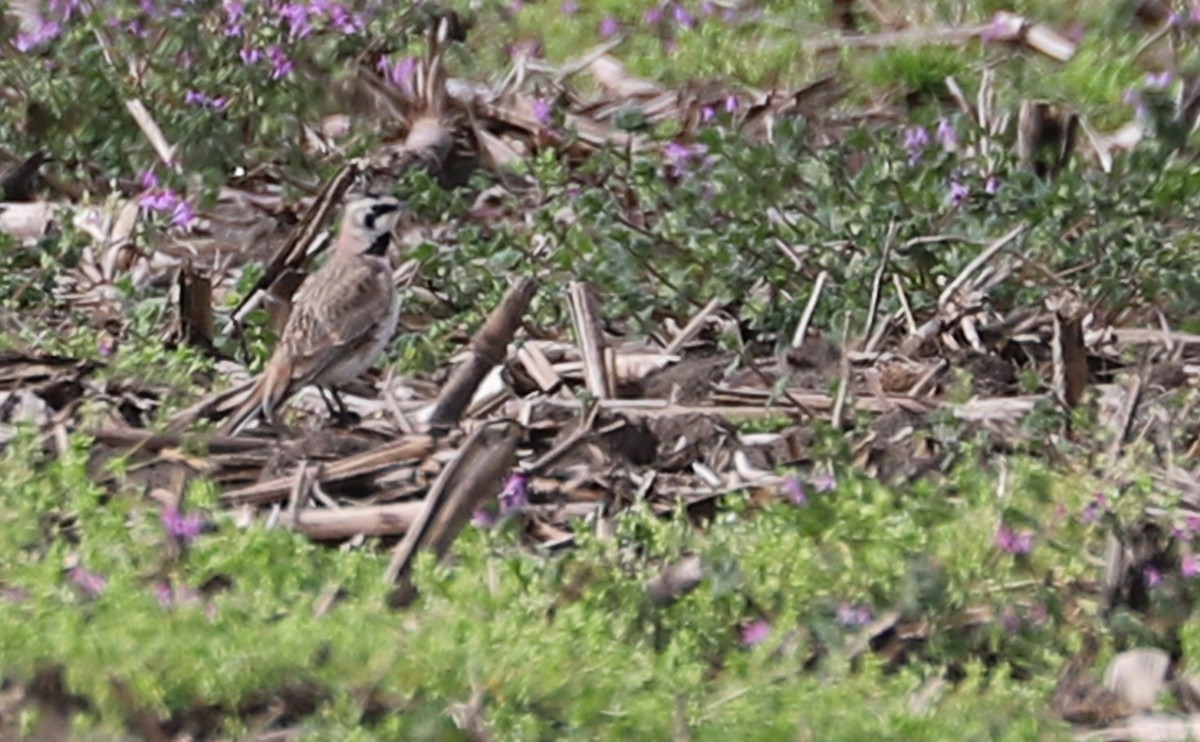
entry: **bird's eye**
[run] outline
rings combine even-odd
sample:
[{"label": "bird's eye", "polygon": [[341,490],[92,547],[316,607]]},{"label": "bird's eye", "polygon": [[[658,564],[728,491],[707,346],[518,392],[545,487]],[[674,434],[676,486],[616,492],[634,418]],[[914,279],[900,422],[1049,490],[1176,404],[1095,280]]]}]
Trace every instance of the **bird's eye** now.
[{"label": "bird's eye", "polygon": [[376,214],[372,211],[368,211],[364,219],[364,224],[367,230],[371,230],[375,229]]}]

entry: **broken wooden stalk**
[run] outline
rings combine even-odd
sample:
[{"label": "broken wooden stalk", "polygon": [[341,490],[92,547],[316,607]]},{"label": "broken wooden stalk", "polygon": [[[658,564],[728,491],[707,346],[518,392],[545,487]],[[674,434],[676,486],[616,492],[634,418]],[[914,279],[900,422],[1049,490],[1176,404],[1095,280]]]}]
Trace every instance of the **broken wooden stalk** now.
[{"label": "broken wooden stalk", "polygon": [[389,604],[395,608],[409,605],[417,594],[411,580],[413,561],[419,551],[429,551],[438,559],[443,557],[476,508],[484,502],[497,496],[504,485],[505,477],[516,463],[516,445],[522,429],[514,423],[506,420],[482,426],[474,431],[463,444],[456,458],[445,467],[425,497],[419,515],[394,550],[384,580],[395,587],[389,598]]},{"label": "broken wooden stalk", "polygon": [[472,340],[469,358],[456,368],[442,390],[429,415],[428,423],[432,429],[443,429],[456,426],[480,383],[491,370],[505,360],[508,346],[511,342],[536,289],[534,279],[524,278],[512,286],[501,302],[494,310]]}]

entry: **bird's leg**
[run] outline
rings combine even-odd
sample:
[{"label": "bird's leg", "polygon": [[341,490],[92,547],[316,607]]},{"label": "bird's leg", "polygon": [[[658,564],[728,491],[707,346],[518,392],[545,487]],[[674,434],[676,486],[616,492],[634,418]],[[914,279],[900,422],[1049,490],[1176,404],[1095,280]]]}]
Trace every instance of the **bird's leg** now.
[{"label": "bird's leg", "polygon": [[[330,391],[323,385],[317,385],[317,388],[331,418],[337,418],[340,414],[339,409],[336,408],[330,398]],[[344,411],[344,407],[339,400],[339,407]]]},{"label": "bird's leg", "polygon": [[346,406],[338,390],[332,386],[327,388],[325,386],[317,385],[322,397],[325,402],[330,415],[336,425],[347,425],[354,420],[355,416]]}]

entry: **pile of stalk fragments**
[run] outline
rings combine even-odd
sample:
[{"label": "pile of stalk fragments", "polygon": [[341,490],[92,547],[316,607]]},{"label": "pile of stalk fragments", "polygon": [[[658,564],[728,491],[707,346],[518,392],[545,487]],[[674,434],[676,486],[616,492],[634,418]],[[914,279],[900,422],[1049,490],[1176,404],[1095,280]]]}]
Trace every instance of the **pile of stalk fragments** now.
[{"label": "pile of stalk fragments", "polygon": [[[0,446],[10,438],[16,421],[32,421],[60,451],[73,430],[94,435],[95,476],[116,488],[103,463],[116,454],[129,457],[125,481],[176,505],[195,476],[216,481],[239,518],[261,517],[324,542],[398,538],[389,572],[399,604],[412,597],[406,576],[417,549],[443,554],[466,523],[501,500],[523,520],[530,544],[567,547],[579,520],[605,534],[621,510],[640,500],[664,515],[680,508],[703,521],[727,492],[749,491],[757,498],[788,497],[780,471],[795,467],[805,479],[833,473],[809,452],[818,420],[850,437],[857,466],[880,478],[901,482],[941,471],[959,454],[938,423],[949,415],[1003,447],[1020,438],[1022,424],[1039,405],[1070,409],[1093,398],[1111,435],[1110,460],[1117,462],[1130,440],[1145,439],[1165,451],[1162,481],[1200,510],[1200,483],[1175,462],[1194,457],[1200,444],[1188,410],[1171,407],[1171,391],[1194,385],[1200,372],[1200,337],[1156,327],[1113,327],[1071,299],[1002,316],[988,306],[988,292],[1020,271],[1015,250],[1028,227],[1015,223],[944,289],[935,306],[906,308],[860,328],[824,328],[846,339],[837,345],[809,323],[827,280],[816,276],[804,316],[783,353],[757,356],[720,352],[715,339],[738,321],[716,302],[649,337],[631,338],[608,333],[602,320],[604,298],[580,282],[567,292],[573,328],[556,336],[531,331],[522,316],[539,286],[532,280],[517,281],[450,370],[422,380],[385,374],[348,391],[360,423],[330,427],[312,389],[291,400],[288,424],[227,437],[189,429],[154,430],[149,423],[171,391],[103,373],[103,362],[51,357],[29,350],[0,353]],[[281,328],[290,298],[323,246],[326,227],[352,186],[386,189],[410,167],[423,167],[453,183],[454,173],[482,167],[505,186],[480,196],[476,211],[485,220],[496,202],[520,203],[526,184],[507,167],[543,147],[563,147],[562,157],[580,160],[602,147],[649,151],[653,144],[614,125],[615,115],[635,104],[652,124],[671,117],[694,129],[706,106],[720,105],[727,90],[677,91],[628,76],[605,48],[556,71],[521,60],[500,90],[445,77],[440,60],[440,39],[435,39],[415,96],[403,97],[364,71],[363,83],[404,135],[363,161],[351,164],[300,204],[284,203],[279,186],[265,176],[228,186],[198,232],[186,240],[163,238],[147,250],[132,239],[139,214],[135,197],[104,209],[45,202],[14,204],[0,213],[0,228],[19,237],[37,238],[64,206],[96,240],[79,267],[61,277],[62,299],[107,319],[119,354],[120,279],[170,292],[176,320],[166,337],[212,351],[217,346],[218,305],[246,262],[262,262],[264,275],[219,331],[237,337],[249,310],[261,305]],[[746,137],[767,138],[778,118],[803,114],[816,138],[836,139],[842,126],[901,119],[898,111],[874,110],[836,117],[821,115],[841,93],[836,80],[828,77],[795,92],[759,94],[737,116]],[[569,140],[553,135],[534,112],[531,83],[553,91],[562,124],[579,134]],[[586,71],[594,77],[603,97],[582,100],[568,82]],[[191,414],[210,413],[221,391],[197,390]],[[999,128],[983,102],[975,104],[959,101],[985,129]],[[435,242],[453,240],[457,225],[434,225],[422,236]],[[1025,149],[1042,150],[1034,124],[1022,125]],[[411,264],[397,267],[397,286],[419,283]],[[1021,393],[1021,373],[1043,380],[1041,393]],[[972,387],[964,399],[956,369],[969,370]],[[238,383],[247,376],[239,364],[219,363]],[[1031,123],[1046,112],[1031,104],[1019,114]],[[1115,571],[1114,584],[1138,567],[1132,560]],[[1180,429],[1190,437],[1191,450],[1178,451]],[[1103,167],[1102,139],[1088,132]],[[20,329],[20,319],[5,316],[2,329]]]}]

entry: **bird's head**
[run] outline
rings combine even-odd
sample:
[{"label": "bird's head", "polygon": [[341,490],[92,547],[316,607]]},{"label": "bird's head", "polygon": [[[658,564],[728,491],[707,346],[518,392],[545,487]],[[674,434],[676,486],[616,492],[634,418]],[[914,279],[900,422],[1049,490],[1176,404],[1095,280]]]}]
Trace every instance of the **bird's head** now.
[{"label": "bird's head", "polygon": [[351,201],[345,208],[340,237],[342,244],[359,254],[385,255],[392,233],[401,215],[402,203],[395,198],[384,196],[369,195]]}]

